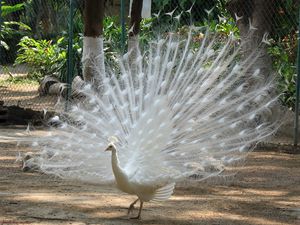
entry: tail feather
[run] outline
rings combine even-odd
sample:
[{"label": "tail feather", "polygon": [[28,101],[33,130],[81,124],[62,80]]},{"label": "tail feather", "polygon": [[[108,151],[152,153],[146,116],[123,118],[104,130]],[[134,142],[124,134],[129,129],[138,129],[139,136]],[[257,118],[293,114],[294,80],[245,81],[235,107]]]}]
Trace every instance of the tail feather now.
[{"label": "tail feather", "polygon": [[152,42],[143,56],[138,50],[136,59],[128,53],[118,58],[118,70],[105,67],[105,72],[99,73],[103,82],[101,89],[105,91],[100,94],[88,83],[82,90],[84,101],[73,105],[58,129],[42,140],[38,140],[46,154],[41,154],[39,162],[42,171],[64,177],[68,177],[102,183],[113,180],[113,176],[111,168],[110,155],[103,151],[108,143],[111,136],[115,136],[118,140],[116,144],[121,166],[136,183],[154,183],[159,186],[170,183],[156,192],[156,199],[168,198],[174,187],[173,182],[192,176],[202,179],[221,173],[228,165],[244,158],[256,143],[275,132],[280,123],[280,115],[272,114],[272,120],[266,120],[265,116],[276,103],[278,96],[274,95],[275,79],[265,79],[259,68],[252,70],[259,55],[256,51],[246,59],[241,60],[241,46],[237,47],[234,37],[230,37],[223,45],[219,45],[217,37],[207,32],[199,47],[193,48],[192,30],[184,41],[173,33],[165,39]]},{"label": "tail feather", "polygon": [[156,191],[152,200],[153,201],[163,201],[169,198],[170,198],[173,193],[175,187],[175,183],[171,183],[157,190]]}]

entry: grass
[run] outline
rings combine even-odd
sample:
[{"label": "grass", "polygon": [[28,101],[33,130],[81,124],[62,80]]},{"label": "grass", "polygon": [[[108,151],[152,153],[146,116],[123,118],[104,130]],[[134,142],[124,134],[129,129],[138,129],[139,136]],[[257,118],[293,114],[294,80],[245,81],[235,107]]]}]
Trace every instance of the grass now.
[{"label": "grass", "polygon": [[0,85],[3,86],[7,86],[13,84],[31,85],[39,85],[39,82],[35,80],[27,78],[28,77],[20,76],[12,76],[14,77],[10,77],[7,79],[0,79]]}]

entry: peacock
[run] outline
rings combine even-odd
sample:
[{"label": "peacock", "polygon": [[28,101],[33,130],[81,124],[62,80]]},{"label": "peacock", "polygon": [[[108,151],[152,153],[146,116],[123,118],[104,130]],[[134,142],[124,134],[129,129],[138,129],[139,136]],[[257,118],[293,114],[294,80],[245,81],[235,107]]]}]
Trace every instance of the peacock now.
[{"label": "peacock", "polygon": [[[170,198],[177,182],[187,181],[196,182],[213,176],[222,175],[228,166],[238,165],[256,144],[273,134],[279,126],[280,117],[271,109],[278,104],[278,96],[274,93],[276,82],[271,78],[266,78],[255,65],[258,55],[257,50],[247,56],[243,55],[242,48],[232,34],[227,39],[212,34],[207,30],[202,33],[193,27],[184,38],[176,33],[171,33],[149,43],[147,48],[143,51],[139,48],[119,56],[117,60],[117,66],[106,65],[105,72],[100,72],[97,78],[99,87],[92,83],[86,83],[80,91],[83,97],[78,101],[71,102],[69,110],[55,117],[56,127],[51,127],[46,136],[32,141],[32,145],[39,150],[39,154],[25,162],[26,166],[33,165],[44,173],[53,175],[66,179],[73,179],[102,184],[109,184],[114,182],[121,191],[138,197],[128,208],[128,214],[132,213],[135,203],[140,202],[139,213],[135,218],[140,219],[144,201],[162,201]],[[202,36],[195,42],[196,32]]]}]

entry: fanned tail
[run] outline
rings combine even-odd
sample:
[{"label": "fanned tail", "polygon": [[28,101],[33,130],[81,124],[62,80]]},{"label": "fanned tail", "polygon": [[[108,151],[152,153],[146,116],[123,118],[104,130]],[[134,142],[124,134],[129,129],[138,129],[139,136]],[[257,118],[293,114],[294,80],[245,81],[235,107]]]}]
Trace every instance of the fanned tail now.
[{"label": "fanned tail", "polygon": [[[88,84],[82,89],[83,101],[74,105],[61,123],[58,129],[53,131],[45,139],[36,141],[42,149],[38,162],[41,171],[63,177],[101,183],[113,181],[113,175],[111,170],[110,155],[103,151],[108,143],[109,137],[114,136],[119,140],[116,144],[121,164],[136,183],[150,183],[161,184],[172,183],[192,176],[199,180],[221,173],[227,166],[245,158],[247,154],[257,143],[275,132],[280,123],[280,114],[274,114],[273,108],[277,103],[277,96],[273,96],[275,83],[274,79],[265,79],[259,68],[253,69],[258,56],[255,51],[248,58],[241,60],[242,56],[233,36],[228,38],[227,42],[220,46],[217,37],[211,37],[208,31],[198,47],[193,46],[193,31],[192,29],[184,43],[176,34],[171,34],[166,38],[151,43],[148,51],[143,54],[137,51],[137,56],[133,58],[130,52],[119,57],[118,69],[107,68],[100,75],[102,93],[97,93],[92,84]],[[168,185],[156,195],[163,198],[171,193],[172,185]]]}]

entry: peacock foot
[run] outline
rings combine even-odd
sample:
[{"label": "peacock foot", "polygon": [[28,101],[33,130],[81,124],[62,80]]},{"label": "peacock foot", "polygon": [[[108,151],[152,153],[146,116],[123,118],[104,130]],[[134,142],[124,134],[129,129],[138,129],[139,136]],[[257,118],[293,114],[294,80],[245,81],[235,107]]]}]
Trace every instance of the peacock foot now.
[{"label": "peacock foot", "polygon": [[128,208],[128,210],[127,215],[128,215],[135,209],[134,205],[130,205]]},{"label": "peacock foot", "polygon": [[132,219],[141,220],[141,216],[139,215],[135,217],[130,217],[130,219]]},{"label": "peacock foot", "polygon": [[132,203],[131,203],[128,209],[127,215],[128,215],[135,209],[134,205],[140,200],[138,199],[137,199]]},{"label": "peacock foot", "polygon": [[[140,220],[141,218],[141,213],[143,206],[143,201],[140,201],[140,206],[138,216],[129,218],[132,219],[136,219]],[[133,205],[138,201],[136,200],[135,202],[130,205]]]}]

